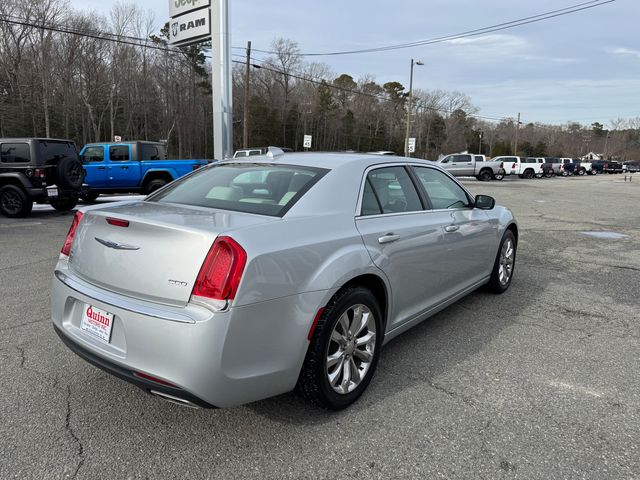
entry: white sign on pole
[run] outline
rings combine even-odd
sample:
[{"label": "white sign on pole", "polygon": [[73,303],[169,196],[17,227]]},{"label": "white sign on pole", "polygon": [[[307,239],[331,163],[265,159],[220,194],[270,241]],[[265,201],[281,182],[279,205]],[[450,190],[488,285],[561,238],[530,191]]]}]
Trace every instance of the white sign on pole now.
[{"label": "white sign on pole", "polygon": [[118,143],[122,141],[122,137],[117,135],[115,136],[114,137],[114,142]]},{"label": "white sign on pole", "polygon": [[410,138],[409,137],[408,148],[408,152],[411,153],[415,153],[416,147],[416,138],[412,138],[414,137]]},{"label": "white sign on pole", "polygon": [[181,15],[170,20],[170,39],[169,43],[172,45],[181,45],[205,39],[210,38],[211,34],[211,24],[210,9],[205,8]]},{"label": "white sign on pole", "polygon": [[204,8],[210,6],[210,0],[170,0],[169,6],[170,8],[170,17],[173,18],[196,9]]},{"label": "white sign on pole", "polygon": [[312,135],[304,135],[303,146],[305,148],[311,148],[312,144]]}]

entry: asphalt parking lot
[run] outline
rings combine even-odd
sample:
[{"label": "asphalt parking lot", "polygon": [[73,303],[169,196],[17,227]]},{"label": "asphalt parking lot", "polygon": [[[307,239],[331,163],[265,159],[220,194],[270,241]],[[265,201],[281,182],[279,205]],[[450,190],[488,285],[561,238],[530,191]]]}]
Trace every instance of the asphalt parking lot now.
[{"label": "asphalt parking lot", "polygon": [[[478,291],[386,345],[375,377],[362,398],[349,409],[336,414],[312,408],[291,394],[227,410],[193,410],[166,403],[87,364],[66,348],[55,335],[49,317],[49,281],[72,216],[41,207],[25,220],[0,219],[0,455],[0,479],[13,478],[308,478],[633,479],[640,476],[640,174],[629,184],[620,174],[592,177],[466,183],[473,192],[492,195],[515,212],[521,231],[514,281],[510,290],[500,297]],[[580,232],[621,233],[621,238],[593,237]]]}]

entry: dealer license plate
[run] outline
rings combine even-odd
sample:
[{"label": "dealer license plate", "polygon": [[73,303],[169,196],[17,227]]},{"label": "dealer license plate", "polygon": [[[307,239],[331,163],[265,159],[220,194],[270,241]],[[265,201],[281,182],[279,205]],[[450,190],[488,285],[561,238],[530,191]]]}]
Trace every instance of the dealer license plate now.
[{"label": "dealer license plate", "polygon": [[81,322],[81,329],[87,331],[106,343],[109,343],[114,318],[113,314],[88,304],[84,304]]}]

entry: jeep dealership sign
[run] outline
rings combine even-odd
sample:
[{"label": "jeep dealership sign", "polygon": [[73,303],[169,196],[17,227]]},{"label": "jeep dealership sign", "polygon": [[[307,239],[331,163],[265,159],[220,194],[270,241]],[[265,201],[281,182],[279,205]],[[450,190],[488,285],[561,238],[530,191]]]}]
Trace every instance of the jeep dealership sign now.
[{"label": "jeep dealership sign", "polygon": [[198,9],[205,8],[210,6],[210,0],[169,0],[170,17],[174,18],[185,13]]},{"label": "jeep dealership sign", "polygon": [[203,8],[175,17],[170,20],[170,44],[175,45],[184,45],[190,43],[207,39],[211,37],[211,21],[209,8]]}]

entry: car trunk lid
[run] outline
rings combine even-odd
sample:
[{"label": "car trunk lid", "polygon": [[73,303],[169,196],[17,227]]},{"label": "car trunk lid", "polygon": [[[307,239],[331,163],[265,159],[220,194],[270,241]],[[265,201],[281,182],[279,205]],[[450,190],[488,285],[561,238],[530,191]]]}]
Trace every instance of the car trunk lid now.
[{"label": "car trunk lid", "polygon": [[204,260],[216,237],[221,233],[260,223],[278,220],[270,217],[204,208],[142,201],[133,203],[127,202],[96,210],[90,209],[85,212],[76,234],[70,258],[70,269],[84,280],[102,288],[124,295],[163,304],[182,306],[189,301],[193,286]]}]

